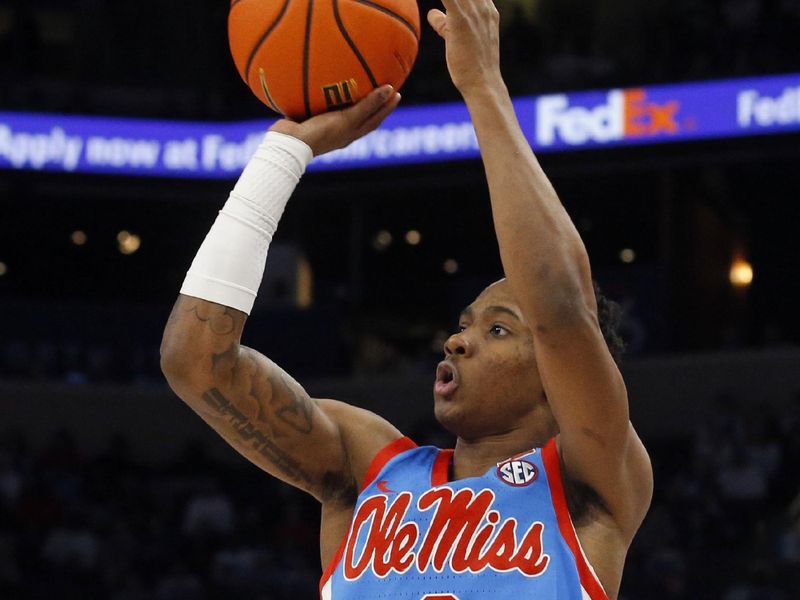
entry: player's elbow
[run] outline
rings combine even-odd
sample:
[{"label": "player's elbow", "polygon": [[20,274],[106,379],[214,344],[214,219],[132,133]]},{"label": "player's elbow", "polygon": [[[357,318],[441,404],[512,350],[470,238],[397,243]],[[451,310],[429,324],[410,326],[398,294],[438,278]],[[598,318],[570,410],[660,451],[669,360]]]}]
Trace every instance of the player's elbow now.
[{"label": "player's elbow", "polygon": [[182,379],[186,379],[189,374],[188,369],[188,365],[186,361],[182,360],[180,354],[168,345],[162,342],[160,350],[160,367],[162,372],[170,386],[174,388],[173,381],[177,381]]},{"label": "player's elbow", "polygon": [[[183,395],[184,390],[193,389],[202,385],[204,381],[210,377],[211,356],[205,356],[198,348],[183,342],[165,332],[160,349],[160,364],[161,370],[168,384],[179,395]],[[209,364],[209,368],[204,367]]]}]

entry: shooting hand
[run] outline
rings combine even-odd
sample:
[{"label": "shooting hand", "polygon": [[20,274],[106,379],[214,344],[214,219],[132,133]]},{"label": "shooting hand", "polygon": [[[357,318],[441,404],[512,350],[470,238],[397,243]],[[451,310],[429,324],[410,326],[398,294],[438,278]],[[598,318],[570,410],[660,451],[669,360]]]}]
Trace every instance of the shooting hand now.
[{"label": "shooting hand", "polygon": [[400,94],[396,93],[390,85],[384,85],[374,90],[354,105],[341,110],[320,114],[299,123],[288,119],[279,119],[269,130],[293,136],[308,144],[316,156],[345,147],[357,139],[375,130],[400,102]]}]

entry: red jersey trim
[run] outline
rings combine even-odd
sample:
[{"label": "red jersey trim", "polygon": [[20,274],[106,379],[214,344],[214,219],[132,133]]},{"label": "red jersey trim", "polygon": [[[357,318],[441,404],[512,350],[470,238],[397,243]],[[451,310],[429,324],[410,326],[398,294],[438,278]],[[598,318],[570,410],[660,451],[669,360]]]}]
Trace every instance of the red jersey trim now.
[{"label": "red jersey trim", "polygon": [[[395,440],[379,450],[368,466],[363,483],[359,491],[359,494],[375,480],[382,469],[392,458],[403,452],[418,447],[410,438],[404,436]],[[325,585],[332,575],[342,558],[348,540],[352,529],[349,527],[343,538],[333,557],[324,570],[320,580],[319,586],[320,596]]]},{"label": "red jersey trim", "polygon": [[418,447],[409,437],[401,437],[390,443],[379,451],[375,456],[368,467],[365,477],[360,490],[362,492],[375,480],[383,467],[393,458],[399,454],[406,451]]},{"label": "red jersey trim", "polygon": [[582,550],[568,510],[561,472],[559,456],[555,438],[552,438],[542,450],[542,455],[560,533],[574,555],[581,585],[589,595],[592,600],[608,600],[607,595],[588,563]]},{"label": "red jersey trim", "polygon": [[439,451],[434,460],[431,475],[431,484],[433,488],[449,482],[449,467],[454,453],[454,449],[444,449]]}]

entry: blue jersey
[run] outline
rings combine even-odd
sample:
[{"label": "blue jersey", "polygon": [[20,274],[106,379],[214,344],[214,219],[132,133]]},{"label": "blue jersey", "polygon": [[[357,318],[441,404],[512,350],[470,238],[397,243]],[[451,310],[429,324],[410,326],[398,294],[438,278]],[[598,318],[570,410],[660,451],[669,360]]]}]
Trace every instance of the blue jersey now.
[{"label": "blue jersey", "polygon": [[567,509],[558,456],[554,438],[545,446],[508,459],[487,471],[483,476],[447,481],[453,451],[415,445],[409,438],[401,438],[380,451],[371,465],[356,504],[349,531],[320,582],[321,600],[521,600],[607,600],[606,594],[583,553]]}]

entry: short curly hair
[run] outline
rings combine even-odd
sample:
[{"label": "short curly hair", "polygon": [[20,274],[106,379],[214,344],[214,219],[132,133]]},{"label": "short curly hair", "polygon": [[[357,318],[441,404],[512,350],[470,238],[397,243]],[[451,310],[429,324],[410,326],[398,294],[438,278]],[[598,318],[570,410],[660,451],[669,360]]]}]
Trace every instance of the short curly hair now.
[{"label": "short curly hair", "polygon": [[622,306],[618,303],[606,297],[602,292],[597,282],[592,280],[597,305],[598,321],[606,344],[612,357],[617,365],[621,362],[625,349],[625,343],[620,334],[619,330],[624,314]]}]

